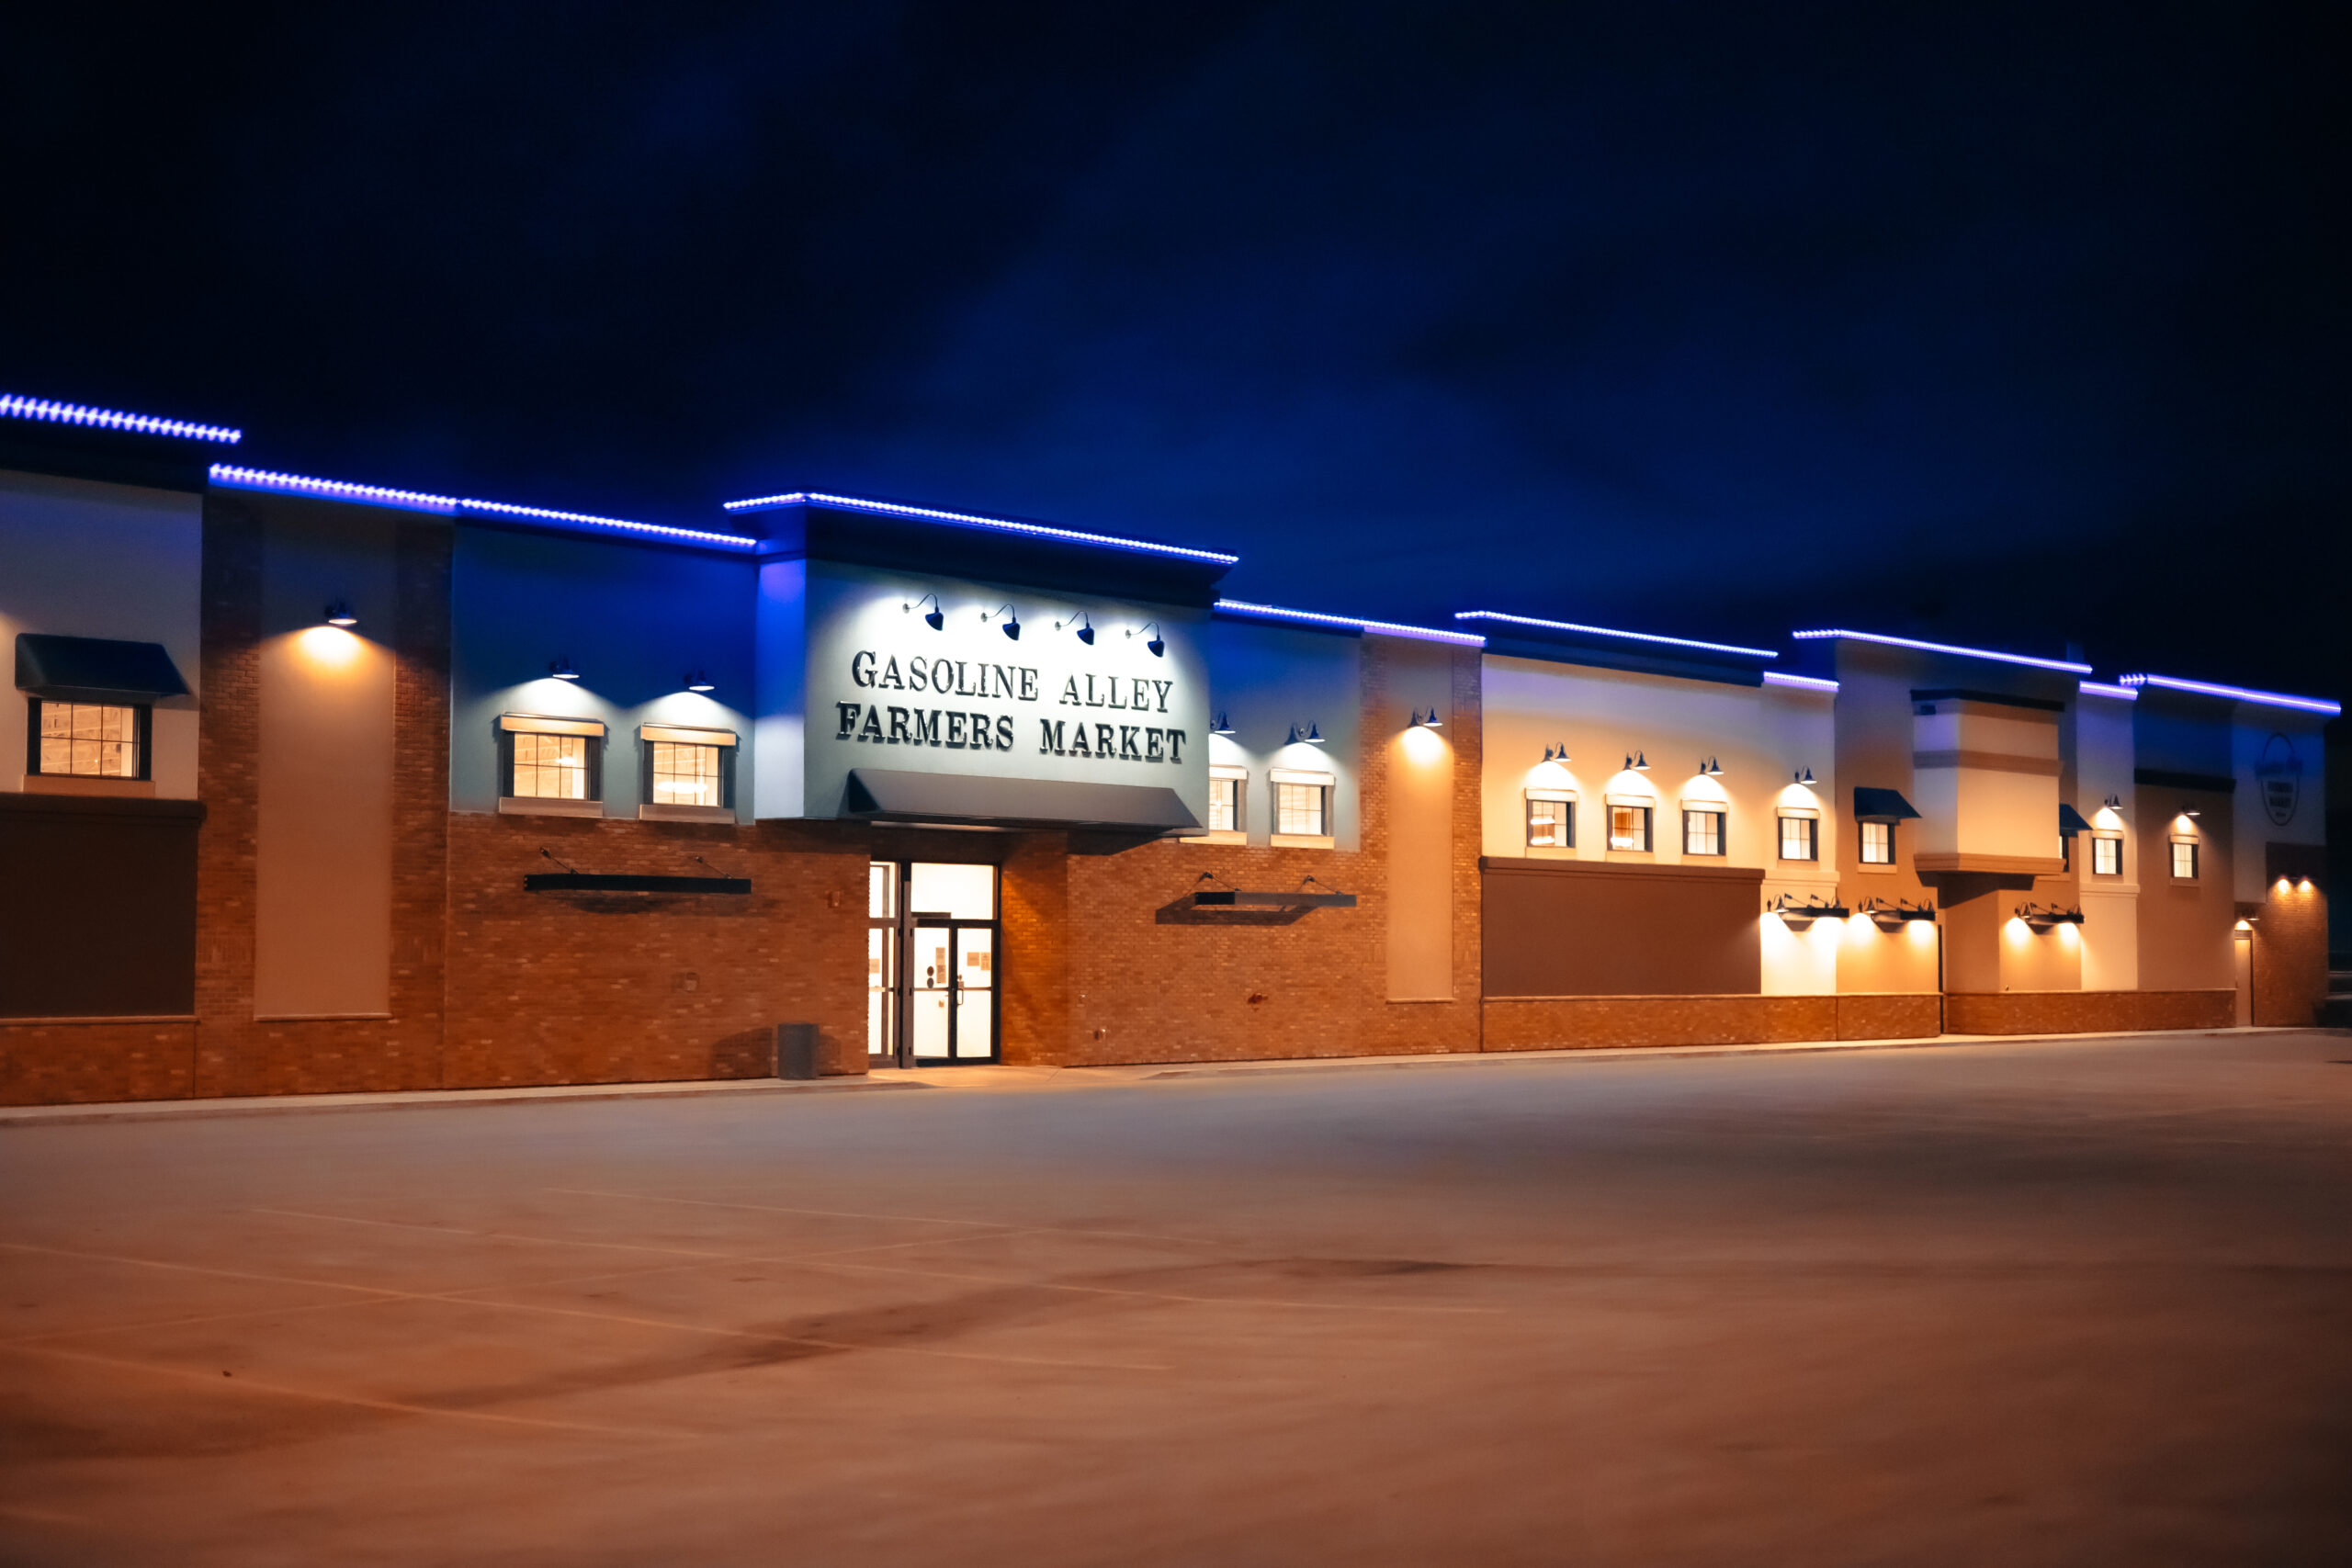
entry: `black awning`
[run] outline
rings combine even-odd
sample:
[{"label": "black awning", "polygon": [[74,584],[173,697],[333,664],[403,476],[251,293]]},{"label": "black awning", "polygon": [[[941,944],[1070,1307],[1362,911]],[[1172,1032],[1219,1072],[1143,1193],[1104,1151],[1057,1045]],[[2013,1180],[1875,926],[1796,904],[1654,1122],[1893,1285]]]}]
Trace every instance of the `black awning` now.
[{"label": "black awning", "polygon": [[847,816],[872,819],[1023,827],[1078,827],[1170,831],[1197,829],[1201,825],[1175,790],[1164,787],[1019,779],[857,768],[849,773],[844,810]]},{"label": "black awning", "polygon": [[26,633],[17,635],[16,651],[16,685],[32,695],[57,700],[120,701],[125,698],[148,700],[186,695],[190,691],[162,645],[155,643]]},{"label": "black awning", "polygon": [[2058,807],[2059,830],[2061,837],[2071,837],[2092,830],[2091,825],[2073,806],[2062,802]]},{"label": "black awning", "polygon": [[1893,823],[1906,819],[1917,819],[1921,816],[1898,790],[1857,785],[1854,790],[1855,815],[1858,821]]}]

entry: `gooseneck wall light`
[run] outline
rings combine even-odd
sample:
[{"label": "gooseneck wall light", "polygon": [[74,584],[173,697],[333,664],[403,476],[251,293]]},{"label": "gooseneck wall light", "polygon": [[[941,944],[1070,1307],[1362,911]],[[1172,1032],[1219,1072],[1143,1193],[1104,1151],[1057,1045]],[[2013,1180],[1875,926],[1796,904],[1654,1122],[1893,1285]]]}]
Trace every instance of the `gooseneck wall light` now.
[{"label": "gooseneck wall light", "polygon": [[1087,613],[1081,612],[1068,619],[1055,622],[1056,629],[1074,629],[1076,636],[1082,645],[1091,647],[1095,640],[1095,632],[1091,624],[1091,617]]},{"label": "gooseneck wall light", "polygon": [[910,603],[902,604],[902,612],[910,613],[927,600],[933,607],[922,616],[926,625],[935,631],[943,629],[944,618],[939,597],[935,592],[930,592]]},{"label": "gooseneck wall light", "polygon": [[1626,756],[1623,771],[1645,772],[1649,770],[1650,765],[1646,763],[1645,753],[1638,751]]},{"label": "gooseneck wall light", "polygon": [[548,672],[551,677],[560,680],[576,682],[581,678],[580,673],[567,656],[551,661],[548,667]]},{"label": "gooseneck wall light", "polygon": [[1285,745],[1307,744],[1320,746],[1326,744],[1325,738],[1321,737],[1317,724],[1311,720],[1304,734],[1295,722],[1290,728]]},{"label": "gooseneck wall light", "polygon": [[1211,735],[1232,736],[1235,731],[1228,716],[1224,710],[1218,710],[1215,716],[1210,730]]},{"label": "gooseneck wall light", "polygon": [[1721,776],[1724,771],[1716,758],[1711,756],[1703,761],[1698,771],[1701,775],[1712,777]]},{"label": "gooseneck wall light", "polygon": [[[1016,613],[1011,604],[1005,604],[996,614],[1001,616],[1000,628],[1009,639],[1018,641],[1021,630]],[[989,613],[984,611],[981,617],[984,624],[991,618]]]},{"label": "gooseneck wall light", "polygon": [[701,669],[697,669],[688,672],[684,679],[684,688],[692,693],[707,693],[714,690],[714,684]]},{"label": "gooseneck wall light", "polygon": [[1442,728],[1442,721],[1437,710],[1433,708],[1425,715],[1416,707],[1413,711],[1409,727],[1435,729]]},{"label": "gooseneck wall light", "polygon": [[1809,766],[1792,772],[1792,783],[1802,785],[1812,786],[1816,781]]},{"label": "gooseneck wall light", "polygon": [[1159,622],[1151,622],[1141,627],[1128,629],[1125,635],[1130,639],[1148,630],[1151,634],[1146,644],[1147,650],[1154,657],[1164,657],[1166,647]]},{"label": "gooseneck wall light", "polygon": [[322,619],[326,625],[341,627],[348,627],[357,624],[357,618],[347,600],[338,599],[324,606]]},{"label": "gooseneck wall light", "polygon": [[1563,741],[1556,748],[1549,746],[1545,748],[1543,759],[1544,762],[1555,762],[1564,764],[1571,761]]}]

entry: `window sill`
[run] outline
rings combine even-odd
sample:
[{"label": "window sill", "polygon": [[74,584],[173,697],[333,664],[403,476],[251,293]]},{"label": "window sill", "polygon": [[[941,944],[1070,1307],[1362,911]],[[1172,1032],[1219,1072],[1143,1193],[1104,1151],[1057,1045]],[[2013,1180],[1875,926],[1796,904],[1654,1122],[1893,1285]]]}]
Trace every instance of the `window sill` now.
[{"label": "window sill", "polygon": [[144,798],[154,798],[156,792],[153,781],[92,775],[59,775],[28,773],[24,776],[24,793]]},{"label": "window sill", "polygon": [[1857,863],[1858,872],[1868,874],[1895,874],[1899,869],[1894,863],[1861,862]]},{"label": "window sill", "polygon": [[737,819],[737,813],[732,807],[695,806],[671,803],[644,803],[639,807],[639,818],[643,820],[734,823]]},{"label": "window sill", "polygon": [[508,796],[499,798],[498,814],[601,818],[605,814],[603,801]]},{"label": "window sill", "polygon": [[1270,847],[1283,848],[1331,850],[1335,848],[1335,838],[1326,835],[1277,834],[1270,835]]},{"label": "window sill", "polygon": [[1606,858],[1610,861],[1620,861],[1636,863],[1651,863],[1657,860],[1656,852],[1612,849],[1606,851]]}]

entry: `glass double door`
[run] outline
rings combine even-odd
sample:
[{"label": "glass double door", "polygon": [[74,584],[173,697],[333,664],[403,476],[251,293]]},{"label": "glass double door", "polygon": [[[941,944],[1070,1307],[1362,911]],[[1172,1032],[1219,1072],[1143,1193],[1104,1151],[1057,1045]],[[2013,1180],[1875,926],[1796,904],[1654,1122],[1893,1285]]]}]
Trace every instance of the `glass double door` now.
[{"label": "glass double door", "polygon": [[868,950],[868,1056],[877,1066],[995,1061],[998,1029],[996,868],[983,865],[876,861],[870,865]]}]

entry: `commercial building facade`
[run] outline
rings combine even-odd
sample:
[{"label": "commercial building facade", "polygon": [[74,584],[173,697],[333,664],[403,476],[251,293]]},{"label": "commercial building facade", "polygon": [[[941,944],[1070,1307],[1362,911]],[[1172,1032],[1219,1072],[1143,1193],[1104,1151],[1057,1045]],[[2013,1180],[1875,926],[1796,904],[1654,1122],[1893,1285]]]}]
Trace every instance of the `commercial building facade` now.
[{"label": "commercial building facade", "polygon": [[1089,1064],[2310,1022],[2326,988],[2321,727],[2335,704],[2152,675],[2104,682],[2084,663],[1826,630],[1764,649],[1471,609],[1442,626],[1403,626],[1220,598],[1229,554],[836,496],[761,497],[676,528],[291,477],[213,461],[234,434],[10,400],[0,432],[0,625],[17,661],[0,722],[26,739],[0,769],[0,848],[17,885],[0,933],[0,1102],[767,1076],[784,1038],[829,1075],[923,1061]]}]

